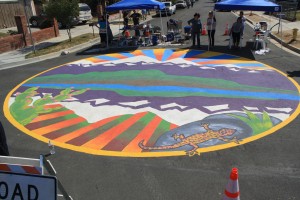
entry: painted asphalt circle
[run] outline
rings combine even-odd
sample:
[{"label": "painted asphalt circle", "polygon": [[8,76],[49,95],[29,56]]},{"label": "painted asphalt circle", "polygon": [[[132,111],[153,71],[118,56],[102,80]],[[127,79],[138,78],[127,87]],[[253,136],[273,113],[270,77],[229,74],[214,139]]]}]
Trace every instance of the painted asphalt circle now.
[{"label": "painted asphalt circle", "polygon": [[62,65],[41,73],[22,82],[9,93],[4,104],[4,112],[9,121],[22,131],[35,138],[45,142],[51,141],[57,146],[81,152],[98,155],[136,157],[150,157],[192,155],[223,149],[247,143],[273,133],[293,120],[299,113],[299,94],[300,88],[297,83],[272,67],[256,61],[232,55],[208,51],[190,50],[154,49],[101,55]]}]

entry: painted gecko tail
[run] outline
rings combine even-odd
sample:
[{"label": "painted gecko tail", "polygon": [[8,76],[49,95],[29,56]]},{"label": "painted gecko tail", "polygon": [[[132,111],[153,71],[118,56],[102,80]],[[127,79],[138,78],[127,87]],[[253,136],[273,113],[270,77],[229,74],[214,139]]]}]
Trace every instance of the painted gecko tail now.
[{"label": "painted gecko tail", "polygon": [[139,142],[139,147],[144,150],[161,150],[170,149],[174,149],[185,145],[180,144],[182,143],[177,143],[173,145],[161,146],[156,146],[152,147],[144,146],[143,142],[145,141],[143,140]]}]

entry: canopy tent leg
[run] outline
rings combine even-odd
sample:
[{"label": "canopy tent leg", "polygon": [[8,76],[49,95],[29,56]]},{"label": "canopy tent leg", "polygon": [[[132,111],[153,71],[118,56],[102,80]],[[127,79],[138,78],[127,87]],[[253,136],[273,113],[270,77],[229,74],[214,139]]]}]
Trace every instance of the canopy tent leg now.
[{"label": "canopy tent leg", "polygon": [[108,38],[108,20],[107,13],[105,13],[106,21],[106,48],[110,47],[107,45],[109,45],[108,40],[109,36]]},{"label": "canopy tent leg", "polygon": [[160,13],[161,25],[161,39],[164,32],[163,25],[161,12],[158,13]]},{"label": "canopy tent leg", "polygon": [[[119,12],[119,31],[118,38],[119,36],[118,41],[119,39],[118,44],[120,40],[120,21],[122,16],[121,15],[121,9]],[[125,30],[125,27],[124,28]]]},{"label": "canopy tent leg", "polygon": [[282,46],[283,34],[281,21],[282,13],[280,12],[279,24],[281,32],[281,50],[284,48],[282,47],[283,45]]}]

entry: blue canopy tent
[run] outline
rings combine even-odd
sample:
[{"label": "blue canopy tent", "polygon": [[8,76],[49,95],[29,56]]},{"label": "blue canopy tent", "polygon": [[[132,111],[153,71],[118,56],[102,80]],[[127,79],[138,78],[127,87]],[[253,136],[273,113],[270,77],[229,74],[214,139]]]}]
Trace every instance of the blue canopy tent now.
[{"label": "blue canopy tent", "polygon": [[123,0],[121,1],[106,7],[106,11],[111,12],[111,11],[122,10],[126,10],[143,9],[163,9],[165,8],[165,4],[161,2],[159,2],[155,0],[140,0],[136,1],[128,0]]},{"label": "blue canopy tent", "polygon": [[266,0],[225,0],[215,4],[215,10],[242,10],[257,11],[276,12],[281,12],[281,6],[270,1]]},{"label": "blue canopy tent", "polygon": [[[106,11],[108,12],[122,10],[127,10],[144,9],[165,9],[165,4],[161,2],[154,0],[140,0],[136,1],[130,0],[123,0],[121,1],[106,7]],[[161,27],[162,25],[162,18],[161,20]],[[161,28],[163,28],[162,26]],[[161,16],[160,17],[161,19]]]}]

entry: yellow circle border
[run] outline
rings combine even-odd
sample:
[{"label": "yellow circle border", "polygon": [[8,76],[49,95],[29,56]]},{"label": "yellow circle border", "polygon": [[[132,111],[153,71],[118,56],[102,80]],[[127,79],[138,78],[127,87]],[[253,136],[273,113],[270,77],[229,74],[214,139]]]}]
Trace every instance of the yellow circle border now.
[{"label": "yellow circle border", "polygon": [[[107,151],[101,150],[95,150],[83,147],[77,147],[73,145],[68,144],[55,141],[53,141],[53,145],[63,148],[79,152],[95,155],[109,156],[126,157],[157,157],[178,156],[182,156],[187,155],[185,151],[159,152],[138,152],[140,153],[128,152]],[[282,128],[288,124],[292,121],[299,115],[300,111],[300,100],[297,107],[290,117],[268,130],[257,135],[253,136],[247,138],[242,140],[239,144],[233,143],[234,142],[224,144],[207,147],[197,149],[197,152],[203,153],[220,150],[242,145],[248,143],[266,136],[273,133],[278,130]],[[85,59],[79,59],[81,60],[74,61],[54,67],[39,73],[25,80],[16,86],[8,93],[6,97],[3,105],[4,115],[10,122],[14,126],[21,131],[34,138],[46,143],[50,140],[42,136],[36,134],[26,128],[15,120],[12,116],[9,110],[9,100],[13,93],[21,86],[28,81],[40,75],[71,63],[77,62]],[[286,74],[275,68],[263,63],[266,66],[276,71],[284,76],[293,83],[300,94],[300,87],[298,83],[294,80],[286,75]],[[225,55],[231,55],[230,53]]]}]

